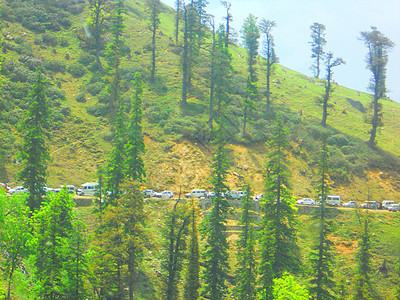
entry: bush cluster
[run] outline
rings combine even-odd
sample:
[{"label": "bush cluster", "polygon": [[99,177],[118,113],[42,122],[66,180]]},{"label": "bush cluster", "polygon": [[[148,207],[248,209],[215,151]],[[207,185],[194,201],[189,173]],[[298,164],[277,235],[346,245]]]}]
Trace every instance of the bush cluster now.
[{"label": "bush cluster", "polygon": [[73,62],[75,63],[71,63],[68,67],[67,70],[73,77],[78,78],[79,78],[85,75],[86,73],[86,68],[81,64],[77,62]]}]

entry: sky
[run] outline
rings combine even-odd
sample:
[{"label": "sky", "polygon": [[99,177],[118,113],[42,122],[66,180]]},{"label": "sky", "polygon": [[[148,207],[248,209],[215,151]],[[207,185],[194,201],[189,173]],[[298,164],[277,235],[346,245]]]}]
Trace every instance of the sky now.
[{"label": "sky", "polygon": [[[313,62],[311,58],[310,27],[315,21],[326,26],[326,43],[325,52],[333,52],[334,56],[343,58],[346,64],[334,68],[333,80],[346,87],[357,90],[367,92],[371,73],[366,68],[365,58],[368,50],[359,38],[362,31],[370,31],[373,25],[383,34],[396,44],[389,53],[386,86],[388,91],[387,95],[392,99],[400,103],[400,0],[230,0],[232,7],[231,12],[233,16],[233,28],[237,31],[239,39],[243,20],[251,13],[260,19],[264,18],[276,22],[277,26],[273,31],[276,46],[276,50],[281,65],[310,76],[314,76],[310,67]],[[217,23],[223,23],[224,9],[220,4],[220,0],[208,0],[207,13],[214,15]],[[176,0],[161,0],[166,4],[173,7]]]}]

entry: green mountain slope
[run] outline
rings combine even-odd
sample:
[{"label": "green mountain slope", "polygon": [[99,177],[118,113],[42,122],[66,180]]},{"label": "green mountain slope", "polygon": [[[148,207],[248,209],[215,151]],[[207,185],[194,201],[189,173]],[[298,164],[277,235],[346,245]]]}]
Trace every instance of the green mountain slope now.
[{"label": "green mountain slope", "polygon": [[[88,13],[87,3],[80,1],[55,1],[50,11],[43,12],[46,8],[20,1],[2,1],[3,95],[1,106],[1,135],[3,152],[0,170],[0,180],[17,184],[18,163],[13,163],[18,157],[21,134],[18,129],[18,123],[23,114],[33,72],[36,67],[44,68],[50,83],[49,97],[53,108],[53,137],[50,143],[52,161],[49,168],[49,187],[64,184],[80,185],[84,182],[96,180],[98,168],[105,166],[112,136],[110,121],[104,109],[107,81],[106,74],[93,69],[93,55],[78,38],[89,34],[85,25]],[[207,183],[213,148],[209,141],[210,132],[207,125],[209,74],[209,45],[205,44],[195,70],[187,107],[180,107],[181,87],[181,46],[174,43],[174,17],[172,8],[163,7],[160,17],[161,22],[157,37],[157,60],[156,83],[149,84],[151,53],[148,14],[144,1],[127,0],[124,39],[131,52],[123,59],[124,99],[128,104],[131,93],[130,83],[136,71],[140,71],[145,80],[143,100],[145,141],[147,149],[145,160],[148,175],[146,185],[155,189],[188,190],[198,187],[208,187]],[[384,125],[377,137],[378,149],[372,151],[365,144],[370,126],[364,122],[370,111],[370,95],[345,88],[338,85],[333,92],[328,120],[332,158],[332,192],[340,194],[346,198],[364,200],[368,192],[379,201],[382,197],[395,199],[400,185],[398,156],[400,152],[399,129],[400,105],[389,100],[383,100]],[[316,155],[322,130],[318,124],[323,111],[316,101],[324,93],[324,82],[293,71],[283,66],[277,66],[273,75],[272,96],[275,111],[282,111],[290,131],[293,187],[296,196],[312,196]],[[228,107],[228,115],[232,123],[231,140],[231,173],[229,177],[231,189],[240,188],[247,180],[258,193],[263,189],[263,167],[265,163],[270,122],[265,115],[263,94],[265,78],[263,60],[259,60],[257,68],[260,88],[260,98],[248,129],[249,135],[244,139],[239,133],[242,120],[242,91],[245,80],[245,50],[233,44],[230,48],[235,70],[231,101]],[[102,52],[102,63],[106,67],[106,60]],[[36,20],[25,21],[29,17],[35,16]],[[105,41],[111,37],[106,33]]]}]

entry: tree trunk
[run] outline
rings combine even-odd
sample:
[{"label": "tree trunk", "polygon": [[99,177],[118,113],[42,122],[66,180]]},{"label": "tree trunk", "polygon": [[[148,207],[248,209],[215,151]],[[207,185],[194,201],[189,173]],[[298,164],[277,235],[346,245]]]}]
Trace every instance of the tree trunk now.
[{"label": "tree trunk", "polygon": [[135,271],[134,267],[135,261],[134,248],[131,246],[129,250],[128,257],[129,255],[128,262],[128,282],[129,296],[129,300],[134,300],[133,296],[135,275]]},{"label": "tree trunk", "polygon": [[374,98],[374,112],[372,122],[372,128],[370,138],[368,142],[368,146],[372,148],[375,144],[375,140],[377,131],[378,123],[378,99],[376,95]]}]

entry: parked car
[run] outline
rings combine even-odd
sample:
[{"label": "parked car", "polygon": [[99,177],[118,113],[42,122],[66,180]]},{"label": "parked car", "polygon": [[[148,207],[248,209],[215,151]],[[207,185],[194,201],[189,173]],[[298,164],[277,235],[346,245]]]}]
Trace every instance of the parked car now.
[{"label": "parked car", "polygon": [[400,204],[397,203],[396,205],[396,203],[394,204],[389,205],[388,210],[391,211],[395,212],[400,211]]},{"label": "parked car", "polygon": [[98,192],[99,188],[99,183],[95,182],[87,182],[89,183],[82,184],[81,188],[79,191],[78,195],[83,196],[93,196]]},{"label": "parked car", "polygon": [[391,200],[384,200],[382,203],[382,209],[389,209],[387,208],[391,205],[396,203],[395,202]]},{"label": "parked car", "polygon": [[377,207],[377,201],[366,201],[365,203],[361,204],[361,208],[368,209],[377,209],[378,205]]},{"label": "parked car", "polygon": [[193,190],[189,193],[185,194],[186,199],[187,198],[192,198],[190,197],[197,198],[206,197],[207,195],[207,194],[206,190],[200,189],[197,189]]},{"label": "parked car", "polygon": [[166,199],[171,198],[173,198],[174,195],[172,191],[169,191],[167,190],[160,193],[160,198]]},{"label": "parked car", "polygon": [[241,199],[243,198],[248,194],[244,191],[231,191],[227,193],[227,197],[233,199]]},{"label": "parked car", "polygon": [[344,202],[343,207],[353,208],[356,208],[358,205],[356,201],[349,201],[345,203]]},{"label": "parked car", "polygon": [[[207,192],[206,195],[207,198],[212,198],[216,196],[216,193],[213,191],[209,192]],[[226,194],[222,192],[220,192],[220,196],[221,198],[225,198],[226,196]]]},{"label": "parked car", "polygon": [[327,204],[332,206],[336,206],[337,207],[341,205],[341,197],[337,195],[328,195],[326,201]]},{"label": "parked car", "polygon": [[28,190],[22,186],[17,186],[16,188],[12,189],[9,190],[10,195],[11,194],[18,193],[24,193],[28,192]]},{"label": "parked car", "polygon": [[299,199],[296,203],[298,204],[307,205],[315,205],[315,200],[310,198],[304,198],[300,200]]},{"label": "parked car", "polygon": [[145,197],[155,197],[156,193],[154,190],[148,189],[146,189],[141,192]]}]

